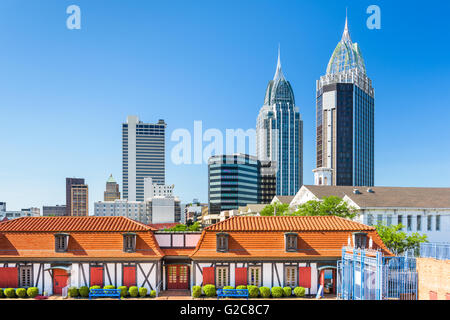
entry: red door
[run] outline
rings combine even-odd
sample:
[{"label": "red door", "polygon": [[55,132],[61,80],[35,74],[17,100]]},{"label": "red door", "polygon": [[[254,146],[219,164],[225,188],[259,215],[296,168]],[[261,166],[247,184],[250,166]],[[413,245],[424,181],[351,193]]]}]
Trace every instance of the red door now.
[{"label": "red door", "polygon": [[12,267],[3,267],[1,268],[0,269],[0,288],[17,288],[18,286],[18,268]]},{"label": "red door", "polygon": [[68,283],[69,277],[69,276],[66,270],[60,269],[53,269],[53,294],[56,295],[61,295],[62,293],[62,288],[66,287]]},{"label": "red door", "polygon": [[92,286],[96,285],[102,287],[103,287],[103,267],[91,267],[90,270],[90,286]]},{"label": "red door", "polygon": [[185,265],[168,265],[167,268],[167,289],[188,289],[189,287],[189,267]]},{"label": "red door", "polygon": [[123,269],[123,285],[128,287],[128,288],[132,286],[136,286],[136,267],[134,266],[124,266]]}]

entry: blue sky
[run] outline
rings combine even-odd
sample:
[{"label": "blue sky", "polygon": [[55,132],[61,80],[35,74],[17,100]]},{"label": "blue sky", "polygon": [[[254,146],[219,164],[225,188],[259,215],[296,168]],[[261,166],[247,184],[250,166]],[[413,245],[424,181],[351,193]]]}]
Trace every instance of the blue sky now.
[{"label": "blue sky", "polygon": [[[262,0],[220,1],[139,1],[59,0],[35,1],[1,0],[0,9],[0,201],[6,201],[9,210],[35,206],[65,204],[65,177],[84,177],[90,188],[90,211],[94,201],[102,200],[106,180],[111,172],[122,187],[121,164],[121,124],[129,114],[136,114],[145,122],[155,122],[162,117],[167,123],[167,145],[166,182],[175,185],[175,191],[185,203],[197,198],[207,202],[207,165],[174,165],[170,160],[170,152],[176,143],[170,141],[170,133],[179,127],[192,131],[194,120],[203,120],[203,129],[254,128],[258,111],[262,105],[267,82],[274,76],[278,42],[281,46],[283,70],[293,87],[297,104],[304,122],[304,184],[312,184],[315,164],[315,81],[324,74],[329,58],[343,31],[346,6],[348,11],[350,33],[353,41],[359,43],[375,90],[375,184],[379,186],[402,186],[449,187],[450,167],[450,65],[449,58],[450,41],[448,16],[450,5],[443,1],[266,1]],[[68,30],[66,9],[71,3],[81,7],[81,30]],[[381,30],[368,30],[366,7],[376,3],[381,9]]]}]

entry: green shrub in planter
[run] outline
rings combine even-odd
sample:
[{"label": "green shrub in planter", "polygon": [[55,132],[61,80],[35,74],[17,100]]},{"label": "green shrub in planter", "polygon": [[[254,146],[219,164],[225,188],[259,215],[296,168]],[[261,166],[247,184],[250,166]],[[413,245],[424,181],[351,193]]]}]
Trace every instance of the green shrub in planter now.
[{"label": "green shrub in planter", "polygon": [[147,288],[143,287],[140,287],[139,290],[139,295],[140,297],[144,297],[146,296],[148,291]]},{"label": "green shrub in planter", "polygon": [[83,297],[89,297],[89,288],[86,286],[81,286],[78,290],[80,296]]},{"label": "green shrub in planter", "polygon": [[16,296],[16,294],[15,289],[11,288],[8,288],[4,290],[4,293],[7,298],[15,298]]},{"label": "green shrub in planter", "polygon": [[259,293],[259,290],[257,286],[249,285],[248,284],[247,288],[249,292],[249,296],[250,298],[254,298],[258,297]]},{"label": "green shrub in planter", "polygon": [[79,295],[80,294],[78,289],[76,289],[78,288],[73,286],[68,289],[68,296],[72,298],[74,297],[78,297]]},{"label": "green shrub in planter", "polygon": [[193,286],[192,289],[192,297],[197,298],[201,296],[202,292],[202,288],[199,286]]},{"label": "green shrub in planter", "polygon": [[223,289],[234,289],[234,287],[232,286],[224,286]]},{"label": "green shrub in planter", "polygon": [[283,296],[283,289],[280,287],[272,287],[271,291],[272,297],[277,298],[279,298]]},{"label": "green shrub in planter", "polygon": [[39,289],[36,287],[29,287],[26,292],[28,297],[32,298],[36,297],[39,293]]},{"label": "green shrub in planter", "polygon": [[150,293],[150,297],[152,298],[156,297],[156,291],[154,290],[153,289]]},{"label": "green shrub in planter", "polygon": [[235,288],[239,290],[247,289],[247,286],[245,285],[240,285]]},{"label": "green shrub in planter", "polygon": [[262,298],[266,298],[270,297],[270,293],[271,295],[270,288],[262,286],[264,287],[260,287],[259,290],[260,295]]},{"label": "green shrub in planter", "polygon": [[289,287],[284,287],[283,289],[283,293],[285,297],[290,297],[292,294],[292,289]]},{"label": "green shrub in planter", "polygon": [[121,290],[121,297],[126,297],[128,293],[128,289],[127,286],[119,286],[118,289]]},{"label": "green shrub in planter", "polygon": [[20,288],[16,289],[16,295],[20,298],[25,298],[26,296],[26,289],[24,288]]},{"label": "green shrub in planter", "polygon": [[202,287],[203,291],[207,297],[211,297],[216,296],[216,289],[214,285],[209,284]]},{"label": "green shrub in planter", "polygon": [[139,293],[138,291],[138,287],[136,286],[131,286],[129,289],[129,293],[131,297],[137,297]]},{"label": "green shrub in planter", "polygon": [[92,285],[89,289],[89,290],[96,289],[101,289],[101,286],[95,285],[93,287]]},{"label": "green shrub in planter", "polygon": [[301,287],[298,287],[294,288],[294,293],[296,297],[301,297],[305,295],[305,288]]},{"label": "green shrub in planter", "polygon": [[0,298],[4,298],[5,297],[4,292],[2,288],[0,288]]},{"label": "green shrub in planter", "polygon": [[115,289],[115,286],[113,285],[107,285],[102,288],[104,289]]}]

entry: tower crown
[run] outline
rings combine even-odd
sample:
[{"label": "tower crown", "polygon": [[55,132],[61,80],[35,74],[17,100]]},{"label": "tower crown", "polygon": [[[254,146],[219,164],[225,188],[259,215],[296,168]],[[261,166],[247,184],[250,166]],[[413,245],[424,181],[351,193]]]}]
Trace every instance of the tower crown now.
[{"label": "tower crown", "polygon": [[366,70],[364,60],[360,49],[357,43],[352,42],[348,28],[348,20],[346,16],[344,31],[342,37],[340,41],[337,45],[329,61],[327,68],[327,74],[334,74],[347,71],[353,69],[357,69],[366,75]]},{"label": "tower crown", "polygon": [[278,57],[276,71],[273,80],[269,81],[269,83],[266,92],[264,103],[266,105],[272,105],[278,102],[288,102],[294,106],[295,102],[293,91],[289,81],[287,81],[282,71],[280,53],[280,47],[278,50]]}]

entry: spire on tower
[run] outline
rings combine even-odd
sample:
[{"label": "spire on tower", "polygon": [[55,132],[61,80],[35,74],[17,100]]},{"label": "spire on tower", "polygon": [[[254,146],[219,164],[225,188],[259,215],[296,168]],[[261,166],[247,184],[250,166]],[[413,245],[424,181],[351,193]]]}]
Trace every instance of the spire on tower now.
[{"label": "spire on tower", "polygon": [[278,50],[278,56],[276,72],[273,80],[275,81],[279,79],[285,80],[283,73],[282,72],[281,62],[280,53],[280,45],[279,43]]}]

